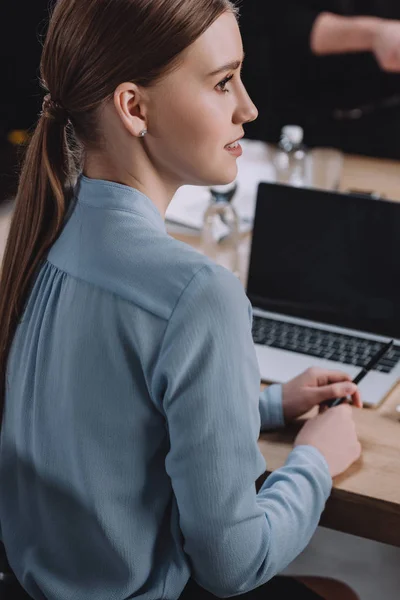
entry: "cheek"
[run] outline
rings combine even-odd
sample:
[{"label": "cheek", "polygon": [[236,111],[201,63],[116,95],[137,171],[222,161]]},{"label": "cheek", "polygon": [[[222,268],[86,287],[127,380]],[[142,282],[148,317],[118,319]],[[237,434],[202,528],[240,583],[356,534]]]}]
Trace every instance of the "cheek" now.
[{"label": "cheek", "polygon": [[152,143],[151,151],[157,163],[180,175],[187,180],[192,180],[195,184],[204,181],[214,183],[215,178],[220,174],[229,182],[236,177],[236,165],[234,160],[224,149],[224,145],[229,142],[229,138],[232,134],[232,128],[224,99],[218,98],[209,100],[204,98],[193,98],[188,101],[182,102],[177,101],[165,102],[155,114],[155,118],[151,123]]},{"label": "cheek", "polygon": [[215,124],[210,120],[209,115],[203,115],[199,113],[191,119],[182,119],[176,129],[176,133],[171,140],[173,146],[171,154],[180,164],[186,173],[199,174],[197,175],[205,174],[216,169],[218,171],[222,167],[221,163],[230,158],[224,149],[224,139],[220,124]]},{"label": "cheek", "polygon": [[161,141],[178,142],[180,147],[184,147],[191,151],[195,151],[203,147],[211,148],[225,145],[225,139],[230,133],[228,109],[224,104],[222,99],[217,97],[213,98],[211,94],[191,94],[190,96],[175,98],[167,98],[157,109],[152,120],[152,134]]}]

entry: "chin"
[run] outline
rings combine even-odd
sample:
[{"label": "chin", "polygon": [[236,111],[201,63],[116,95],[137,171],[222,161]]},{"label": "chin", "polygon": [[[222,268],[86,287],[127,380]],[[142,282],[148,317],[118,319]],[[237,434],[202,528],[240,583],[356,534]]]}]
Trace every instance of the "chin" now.
[{"label": "chin", "polygon": [[238,172],[238,168],[236,164],[228,168],[222,168],[217,172],[215,172],[209,177],[206,185],[210,186],[217,185],[227,185],[235,181],[237,177]]},{"label": "chin", "polygon": [[209,162],[196,172],[192,170],[190,174],[188,174],[184,181],[181,182],[181,185],[189,185],[210,187],[211,186],[228,185],[236,180],[238,172],[238,167],[235,161],[229,158],[230,163],[220,161],[219,165],[216,160],[212,163]]}]

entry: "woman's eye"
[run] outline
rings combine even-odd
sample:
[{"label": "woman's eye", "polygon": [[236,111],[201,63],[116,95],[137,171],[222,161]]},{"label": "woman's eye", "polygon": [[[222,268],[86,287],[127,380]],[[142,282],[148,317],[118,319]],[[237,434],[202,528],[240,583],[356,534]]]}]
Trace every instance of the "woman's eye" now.
[{"label": "woman's eye", "polygon": [[216,87],[221,91],[225,93],[228,93],[229,91],[230,90],[226,89],[226,85],[233,79],[234,75],[230,75],[225,78],[219,83],[218,83]]}]

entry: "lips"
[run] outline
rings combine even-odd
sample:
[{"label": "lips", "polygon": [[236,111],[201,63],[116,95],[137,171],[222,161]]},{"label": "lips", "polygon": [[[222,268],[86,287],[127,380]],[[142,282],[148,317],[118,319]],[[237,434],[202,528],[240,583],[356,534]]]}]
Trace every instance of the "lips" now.
[{"label": "lips", "polygon": [[234,149],[238,147],[239,145],[239,141],[243,138],[243,134],[241,137],[234,141],[230,143],[225,146],[226,149]]}]

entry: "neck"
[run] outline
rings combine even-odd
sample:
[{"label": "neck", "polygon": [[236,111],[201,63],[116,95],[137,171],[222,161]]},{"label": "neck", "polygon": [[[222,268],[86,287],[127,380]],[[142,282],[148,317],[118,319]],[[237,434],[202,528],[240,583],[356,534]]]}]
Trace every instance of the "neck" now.
[{"label": "neck", "polygon": [[164,219],[166,211],[173,197],[180,185],[169,180],[168,177],[162,177],[151,164],[148,158],[143,152],[139,152],[137,156],[128,161],[114,161],[109,155],[108,157],[88,153],[85,159],[83,171],[84,175],[90,178],[114,182],[129,186],[139,191],[148,197],[156,206]]}]

